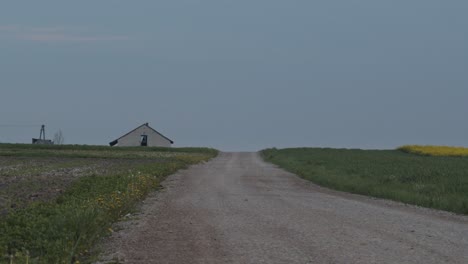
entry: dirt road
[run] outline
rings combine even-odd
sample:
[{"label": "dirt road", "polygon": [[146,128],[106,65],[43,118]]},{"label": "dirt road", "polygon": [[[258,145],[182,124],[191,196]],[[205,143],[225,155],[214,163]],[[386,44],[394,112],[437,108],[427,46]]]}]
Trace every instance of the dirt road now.
[{"label": "dirt road", "polygon": [[262,161],[257,153],[223,153],[212,161],[171,176],[164,183],[165,189],[146,200],[141,213],[136,219],[124,224],[125,229],[114,233],[105,246],[105,259],[119,258],[123,263],[468,263],[468,218],[431,210],[327,190],[319,187]]}]

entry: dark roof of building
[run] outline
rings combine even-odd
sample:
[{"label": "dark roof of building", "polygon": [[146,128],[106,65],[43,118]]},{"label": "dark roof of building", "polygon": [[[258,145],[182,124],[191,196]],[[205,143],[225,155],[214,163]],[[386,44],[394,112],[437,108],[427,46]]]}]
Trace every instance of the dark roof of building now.
[{"label": "dark roof of building", "polygon": [[143,123],[145,124],[141,125],[134,129],[124,135],[113,141],[109,143],[112,146],[116,145],[120,139],[130,134],[136,130],[144,126],[145,126],[152,130],[159,135],[167,140],[172,144],[175,142],[163,135],[159,132],[151,127],[150,127],[148,123]]}]

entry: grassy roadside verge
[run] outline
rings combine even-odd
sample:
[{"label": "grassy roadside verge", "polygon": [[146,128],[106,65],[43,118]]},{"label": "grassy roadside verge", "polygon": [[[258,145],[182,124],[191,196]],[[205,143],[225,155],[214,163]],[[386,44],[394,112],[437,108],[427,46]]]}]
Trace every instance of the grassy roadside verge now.
[{"label": "grassy roadside verge", "polygon": [[266,149],[261,152],[264,159],[319,185],[342,191],[366,195],[399,201],[406,203],[464,214],[468,214],[468,157],[442,157],[422,156],[406,153],[396,150],[357,150],[306,148],[296,148],[294,149]]},{"label": "grassy roadside verge", "polygon": [[[84,151],[91,151],[87,157],[91,159],[96,157],[109,159],[114,151],[119,153],[117,162],[123,162],[127,159],[141,159],[140,152],[147,152],[154,162],[149,162],[147,157],[140,163],[132,162],[130,167],[113,171],[104,175],[92,174],[77,178],[62,194],[52,201],[44,201],[32,202],[25,207],[10,211],[7,215],[0,216],[0,263],[75,263],[86,261],[90,257],[87,250],[102,236],[108,233],[111,225],[133,209],[137,202],[145,198],[148,193],[157,189],[161,180],[178,170],[193,164],[207,160],[215,156],[217,151],[210,149],[153,149],[129,148],[125,149],[117,148],[90,148]],[[33,154],[31,159],[48,156],[42,151],[58,151],[54,148],[35,148],[35,146],[22,146],[17,153],[22,160],[30,153],[36,151],[41,152]],[[80,147],[70,146],[66,147],[61,146],[60,150],[71,151],[84,150]],[[83,158],[83,152],[76,157]],[[40,177],[36,184],[40,184]]]}]

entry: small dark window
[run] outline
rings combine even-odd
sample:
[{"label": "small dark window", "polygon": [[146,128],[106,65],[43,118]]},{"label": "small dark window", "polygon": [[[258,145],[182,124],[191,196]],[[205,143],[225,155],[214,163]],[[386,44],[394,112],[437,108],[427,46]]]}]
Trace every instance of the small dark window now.
[{"label": "small dark window", "polygon": [[140,144],[140,146],[147,146],[148,142],[147,139],[147,135],[141,135]]}]

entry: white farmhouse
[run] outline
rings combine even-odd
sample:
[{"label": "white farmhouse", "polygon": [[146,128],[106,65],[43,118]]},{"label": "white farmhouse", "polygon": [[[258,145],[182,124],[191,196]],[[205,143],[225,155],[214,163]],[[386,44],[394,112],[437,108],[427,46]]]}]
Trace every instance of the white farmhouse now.
[{"label": "white farmhouse", "polygon": [[161,147],[170,147],[174,142],[160,133],[154,129],[150,127],[148,123],[145,123],[119,138],[109,143],[111,147],[112,146],[138,146]]}]

